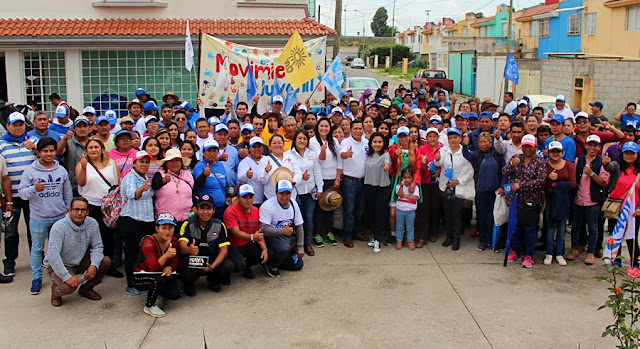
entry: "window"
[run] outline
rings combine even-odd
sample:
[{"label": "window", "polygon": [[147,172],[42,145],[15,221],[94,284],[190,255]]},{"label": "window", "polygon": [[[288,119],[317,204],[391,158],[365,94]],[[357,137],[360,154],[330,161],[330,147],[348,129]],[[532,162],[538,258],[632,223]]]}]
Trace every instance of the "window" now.
[{"label": "window", "polygon": [[503,37],[507,37],[508,35],[507,29],[508,25],[508,23],[506,22],[502,22],[502,35]]},{"label": "window", "polygon": [[[92,105],[99,113],[110,108],[118,111],[121,116],[126,114],[126,101],[133,98],[134,92],[138,87],[142,87],[161,104],[161,97],[169,91],[176,93],[183,100],[195,102],[196,98],[196,85],[193,74],[184,68],[184,50],[127,50],[125,51],[82,51],[83,98],[85,105]],[[198,64],[198,53],[196,52],[194,58],[194,66]]]},{"label": "window", "polygon": [[627,7],[626,29],[627,31],[640,30],[640,5],[634,5],[636,6],[631,6]]},{"label": "window", "polygon": [[539,20],[539,33],[541,38],[545,38],[549,37],[549,19],[541,19],[543,20]]},{"label": "window", "polygon": [[466,37],[470,37],[471,36],[470,29],[468,28],[463,28],[462,31],[462,36]]},{"label": "window", "polygon": [[568,21],[568,35],[580,35],[581,23],[581,17],[580,13],[574,13],[569,16]]},{"label": "window", "polygon": [[48,96],[53,93],[58,93],[64,101],[66,98],[66,86],[65,57],[64,52],[24,52],[24,64],[26,83],[25,82],[27,100],[33,100],[37,102],[38,106],[52,117],[54,109],[51,103],[49,103]]},{"label": "window", "polygon": [[539,21],[531,21],[530,24],[530,37],[534,38],[539,36],[539,30],[538,32],[539,25]]},{"label": "window", "polygon": [[595,13],[589,13],[585,14],[585,25],[584,34],[587,35],[592,35],[596,34],[596,27],[597,13],[593,12]]},{"label": "window", "polygon": [[480,36],[482,37],[486,37],[487,35],[487,27],[481,27],[480,30]]}]

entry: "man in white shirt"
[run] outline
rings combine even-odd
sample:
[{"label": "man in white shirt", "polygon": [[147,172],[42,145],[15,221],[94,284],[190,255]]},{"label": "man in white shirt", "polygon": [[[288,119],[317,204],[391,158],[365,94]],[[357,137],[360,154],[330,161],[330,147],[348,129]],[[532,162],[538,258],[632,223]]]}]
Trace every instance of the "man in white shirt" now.
[{"label": "man in white shirt", "polygon": [[349,248],[353,247],[353,237],[361,241],[368,241],[368,238],[359,232],[362,225],[362,218],[365,200],[364,195],[364,179],[367,153],[368,149],[368,140],[363,136],[364,132],[362,120],[357,119],[352,121],[351,126],[351,136],[343,141],[340,146],[341,157],[342,159],[343,179],[342,183],[344,230],[344,245]]},{"label": "man in white shirt", "polygon": [[208,140],[213,140],[213,136],[210,132],[210,129],[209,124],[207,120],[203,118],[196,120],[196,130],[198,139],[197,140],[197,145],[201,148],[199,149],[203,149],[204,143]]},{"label": "man in white shirt", "polygon": [[504,111],[505,113],[510,114],[514,113],[514,111],[517,112],[517,104],[514,100],[512,92],[505,92],[504,96],[504,100],[505,104]]},{"label": "man in white shirt", "polygon": [[575,118],[574,114],[571,110],[566,104],[565,95],[557,95],[555,105],[555,107],[548,112],[546,117],[544,121],[548,122],[551,117],[556,114],[563,115],[565,119],[572,119],[575,123]]},{"label": "man in white shirt", "polygon": [[504,157],[505,161],[510,161],[514,154],[522,154],[521,141],[524,134],[524,126],[520,121],[516,121],[511,124],[510,131],[510,140],[504,140],[502,137],[501,131],[498,129],[495,130],[493,135],[494,139],[494,146],[497,152],[505,156]]}]

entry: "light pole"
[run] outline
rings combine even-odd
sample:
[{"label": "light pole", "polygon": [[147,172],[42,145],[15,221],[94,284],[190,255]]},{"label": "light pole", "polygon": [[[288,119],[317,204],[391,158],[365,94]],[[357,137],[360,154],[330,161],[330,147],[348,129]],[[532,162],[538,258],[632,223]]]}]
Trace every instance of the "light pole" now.
[{"label": "light pole", "polygon": [[389,75],[391,75],[391,71],[393,67],[393,47],[395,43],[395,10],[396,0],[393,1],[392,20],[392,26],[391,30],[392,38],[392,42],[390,50],[390,60]]},{"label": "light pole", "polygon": [[423,11],[427,14],[427,24],[429,21],[429,17],[431,10],[427,10]]}]

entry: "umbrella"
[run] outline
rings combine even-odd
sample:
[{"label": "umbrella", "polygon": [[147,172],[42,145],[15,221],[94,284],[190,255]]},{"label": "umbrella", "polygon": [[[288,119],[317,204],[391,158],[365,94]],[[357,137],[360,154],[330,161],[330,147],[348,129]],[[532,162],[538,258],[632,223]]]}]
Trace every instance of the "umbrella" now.
[{"label": "umbrella", "polygon": [[515,229],[517,224],[517,215],[518,197],[517,193],[514,197],[512,204],[509,210],[508,225],[507,238],[505,248],[505,255],[503,265],[505,268],[507,265],[507,261],[510,250],[511,240]]}]

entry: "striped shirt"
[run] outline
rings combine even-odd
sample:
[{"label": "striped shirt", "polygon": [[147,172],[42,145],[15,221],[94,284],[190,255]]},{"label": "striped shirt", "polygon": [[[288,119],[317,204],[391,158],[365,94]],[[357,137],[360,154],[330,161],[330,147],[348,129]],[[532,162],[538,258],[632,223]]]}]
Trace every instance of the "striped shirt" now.
[{"label": "striped shirt", "polygon": [[4,158],[6,162],[9,177],[10,177],[12,189],[12,193],[15,197],[18,193],[18,189],[21,179],[23,171],[37,159],[36,155],[32,150],[28,150],[24,147],[24,143],[18,143],[5,140],[0,140],[0,153]]},{"label": "striped shirt", "polygon": [[152,222],[155,220],[154,215],[154,211],[153,200],[154,190],[151,188],[143,192],[141,197],[137,200],[134,199],[136,189],[142,186],[148,178],[140,176],[134,169],[123,178],[121,185],[121,194],[123,198],[127,200],[121,212],[121,216],[129,217],[135,220],[146,222]]}]

